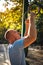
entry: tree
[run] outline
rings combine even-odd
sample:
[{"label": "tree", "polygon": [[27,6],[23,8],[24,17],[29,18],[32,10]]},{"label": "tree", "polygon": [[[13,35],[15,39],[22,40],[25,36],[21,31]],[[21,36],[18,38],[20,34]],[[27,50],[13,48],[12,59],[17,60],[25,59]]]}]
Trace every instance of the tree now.
[{"label": "tree", "polygon": [[38,36],[36,43],[42,47],[43,45],[43,14],[39,13],[39,16],[37,21],[36,22],[37,26]]},{"label": "tree", "polygon": [[38,31],[37,40],[33,43],[35,44],[31,44],[34,46],[37,45],[35,46],[40,45],[41,49],[43,45],[42,46],[43,40],[43,29],[42,31],[43,27],[43,1],[41,0],[32,0],[34,1],[30,2],[30,6],[28,7],[30,7],[30,11],[35,12],[37,14],[35,22],[36,23],[37,33]]},{"label": "tree", "polygon": [[[16,7],[13,7],[10,9],[7,8],[5,12],[0,12],[0,41],[4,41],[2,42],[5,43],[5,40],[3,40],[4,38],[4,34],[7,29],[10,29],[19,30],[20,34],[21,33],[22,23],[22,0],[16,0],[18,1],[14,0],[13,2],[15,3]],[[6,7],[8,4],[7,0],[6,1],[7,4]],[[12,1],[11,0],[11,2],[12,2]]]},{"label": "tree", "polygon": [[[26,20],[28,16],[27,17],[28,13],[28,7],[29,3],[28,5],[28,0],[23,0],[23,9],[24,7],[23,12],[24,10],[23,15],[24,13],[23,22],[23,34],[24,36],[25,28],[25,20]],[[28,49],[28,47],[24,49],[25,51],[25,57],[27,57]],[[26,64],[27,65],[28,65],[27,61]]]}]

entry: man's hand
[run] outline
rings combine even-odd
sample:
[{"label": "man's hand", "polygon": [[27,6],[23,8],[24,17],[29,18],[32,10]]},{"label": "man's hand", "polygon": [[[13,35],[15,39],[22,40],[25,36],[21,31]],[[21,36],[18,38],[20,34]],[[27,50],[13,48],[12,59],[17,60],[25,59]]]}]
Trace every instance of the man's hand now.
[{"label": "man's hand", "polygon": [[34,20],[35,20],[36,15],[33,11],[32,13],[31,11],[29,19]]}]

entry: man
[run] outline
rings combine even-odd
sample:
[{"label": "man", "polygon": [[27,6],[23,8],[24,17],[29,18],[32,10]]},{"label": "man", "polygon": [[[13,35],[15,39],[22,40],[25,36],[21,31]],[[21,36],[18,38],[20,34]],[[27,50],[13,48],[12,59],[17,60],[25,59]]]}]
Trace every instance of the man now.
[{"label": "man", "polygon": [[[11,65],[26,65],[25,60],[24,48],[25,48],[30,45],[35,41],[37,37],[37,33],[36,28],[34,22],[34,14],[32,12],[29,17],[26,21],[25,24],[26,24],[26,28],[25,37],[21,38],[20,37],[20,36],[17,31],[13,30],[7,30],[5,33],[5,39],[7,39],[9,43],[9,56],[11,63]],[[27,34],[27,32],[28,32],[28,33]]]}]

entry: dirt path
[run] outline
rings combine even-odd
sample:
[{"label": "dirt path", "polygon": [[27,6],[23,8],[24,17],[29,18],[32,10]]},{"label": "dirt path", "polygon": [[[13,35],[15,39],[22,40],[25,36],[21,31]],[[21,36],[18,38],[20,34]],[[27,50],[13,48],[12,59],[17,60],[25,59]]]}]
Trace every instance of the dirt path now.
[{"label": "dirt path", "polygon": [[30,65],[43,65],[43,50],[31,48],[29,48],[28,51],[28,55],[26,59],[26,60],[29,64]]}]

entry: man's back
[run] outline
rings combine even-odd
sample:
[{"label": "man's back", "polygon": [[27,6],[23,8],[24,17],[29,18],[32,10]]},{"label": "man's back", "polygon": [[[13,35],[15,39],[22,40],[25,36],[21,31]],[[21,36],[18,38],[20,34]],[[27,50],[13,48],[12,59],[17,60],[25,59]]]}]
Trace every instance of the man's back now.
[{"label": "man's back", "polygon": [[9,55],[11,63],[11,65],[26,65],[25,60],[25,56],[23,47],[23,43],[24,39],[20,39],[16,41],[11,45],[9,45]]}]

